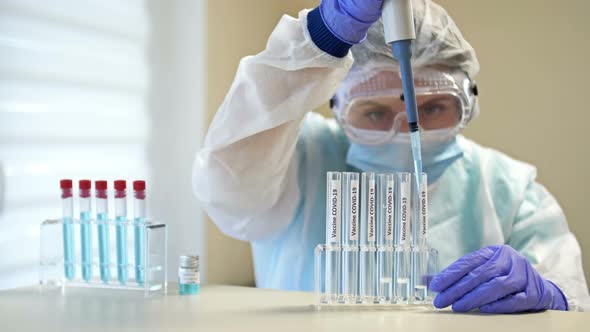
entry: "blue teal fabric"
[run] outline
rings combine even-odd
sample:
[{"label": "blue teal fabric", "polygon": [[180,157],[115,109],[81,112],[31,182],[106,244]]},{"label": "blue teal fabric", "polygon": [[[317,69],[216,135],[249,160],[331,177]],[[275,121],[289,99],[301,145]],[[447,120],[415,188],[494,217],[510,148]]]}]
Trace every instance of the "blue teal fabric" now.
[{"label": "blue teal fabric", "polygon": [[[449,164],[437,181],[429,183],[430,228],[429,241],[432,247],[438,250],[442,269],[466,254],[490,245],[508,244],[525,256],[535,266],[551,260],[548,255],[558,252],[563,248],[577,248],[577,242],[568,229],[562,210],[546,189],[535,181],[536,169],[529,165],[512,159],[497,151],[483,147],[459,135],[456,142],[462,151],[461,156]],[[325,240],[325,175],[327,171],[362,171],[346,163],[350,144],[342,130],[334,120],[329,120],[316,113],[311,113],[306,116],[298,138],[296,156],[300,197],[298,206],[287,229],[266,239],[252,242],[257,287],[296,290],[313,290],[314,248]],[[562,274],[564,280],[577,274],[578,270],[567,271],[546,265],[542,270]]]},{"label": "blue teal fabric", "polygon": [[[353,143],[352,142],[348,151],[346,160],[347,164],[364,171],[379,173],[404,172],[413,172],[413,159],[409,137],[405,141],[386,144],[375,146],[370,146]],[[422,142],[422,156],[423,172],[428,173],[428,181],[433,182],[437,180],[444,172],[448,167],[463,155],[463,151],[456,137],[451,138],[451,139],[439,142]]]},{"label": "blue teal fabric", "polygon": [[335,36],[334,35],[325,24],[321,16],[320,10],[319,6],[308,13],[307,27],[311,38],[316,46],[323,51],[335,57],[341,58],[347,55],[352,45],[343,41]]}]

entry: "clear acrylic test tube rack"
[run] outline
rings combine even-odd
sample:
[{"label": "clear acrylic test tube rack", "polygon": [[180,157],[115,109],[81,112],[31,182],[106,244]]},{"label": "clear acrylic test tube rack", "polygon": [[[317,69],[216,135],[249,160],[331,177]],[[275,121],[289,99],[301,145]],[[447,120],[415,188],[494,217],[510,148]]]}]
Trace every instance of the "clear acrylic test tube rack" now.
[{"label": "clear acrylic test tube rack", "polygon": [[[98,222],[92,219],[88,222],[92,238],[92,279],[87,281],[82,279],[81,244],[81,224],[79,220],[74,219],[66,224],[73,236],[74,260],[67,266],[75,272],[73,278],[66,278],[64,255],[64,221],[60,219],[45,220],[41,225],[40,242],[40,271],[39,280],[42,291],[60,288],[65,291],[70,287],[98,288],[127,290],[141,292],[145,295],[165,294],[167,290],[167,230],[166,225],[148,220],[139,224],[132,221],[123,222],[111,220]],[[127,265],[117,265],[117,242],[116,238],[117,230],[121,231],[125,234]],[[107,264],[99,258],[99,245],[98,238],[99,230],[109,234]],[[143,242],[143,256],[146,264],[136,265],[134,250],[137,233],[142,238],[138,240]],[[123,271],[127,277],[124,284],[118,279],[119,271]],[[141,272],[140,283],[135,277]],[[103,270],[108,277],[102,276]]]},{"label": "clear acrylic test tube rack", "polygon": [[[428,290],[427,286],[434,275],[439,272],[438,261],[438,252],[431,248],[422,248],[387,246],[383,247],[361,247],[327,246],[320,244],[315,248],[314,276],[315,284],[314,288],[317,307],[342,307],[375,308],[398,308],[411,306],[430,307],[435,294]],[[325,263],[326,253],[339,252],[341,256],[346,253],[359,255],[360,261],[364,261],[371,255],[375,261],[379,252],[390,252],[392,260],[390,266],[394,267],[392,273],[393,279],[381,283],[377,271],[372,271],[374,290],[367,292],[362,290],[351,296],[342,292],[342,287],[338,287],[338,294],[327,294],[323,286],[325,282]],[[363,264],[359,264],[358,277],[362,272]],[[386,288],[380,287],[386,282],[392,285]],[[384,294],[383,289],[388,289]]]},{"label": "clear acrylic test tube rack", "polygon": [[412,173],[382,173],[328,172],[326,186],[326,244],[319,244],[315,249],[314,270],[316,307],[387,308],[432,307],[434,295],[428,288],[430,281],[439,271],[438,252],[428,245],[428,218],[427,175],[422,174],[420,189],[417,184],[418,178]]}]

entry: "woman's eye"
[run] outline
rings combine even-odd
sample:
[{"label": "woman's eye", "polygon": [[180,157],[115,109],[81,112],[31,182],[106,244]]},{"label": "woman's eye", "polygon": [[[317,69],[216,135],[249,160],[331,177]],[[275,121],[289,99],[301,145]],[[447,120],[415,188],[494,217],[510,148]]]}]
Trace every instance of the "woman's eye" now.
[{"label": "woman's eye", "polygon": [[446,109],[445,105],[441,104],[434,104],[430,105],[426,105],[420,108],[421,113],[425,115],[426,116],[432,116],[436,115],[445,111]]},{"label": "woman's eye", "polygon": [[375,121],[376,122],[382,120],[385,116],[386,115],[384,111],[370,111],[365,114],[365,116],[369,118],[371,121]]}]

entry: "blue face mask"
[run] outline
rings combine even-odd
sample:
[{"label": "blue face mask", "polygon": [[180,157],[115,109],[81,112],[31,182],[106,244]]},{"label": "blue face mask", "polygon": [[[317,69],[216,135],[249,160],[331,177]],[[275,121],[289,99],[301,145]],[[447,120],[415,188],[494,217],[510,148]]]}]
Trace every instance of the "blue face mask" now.
[{"label": "blue face mask", "polygon": [[[386,173],[397,172],[413,172],[414,170],[409,134],[401,133],[395,137],[391,143],[376,146],[364,145],[352,142],[348,151],[347,158],[347,164],[366,172]],[[423,139],[422,144],[422,150],[423,170],[428,176],[429,183],[435,182],[452,163],[463,156],[463,150],[459,145],[455,136],[451,138],[440,142],[435,139]]]}]

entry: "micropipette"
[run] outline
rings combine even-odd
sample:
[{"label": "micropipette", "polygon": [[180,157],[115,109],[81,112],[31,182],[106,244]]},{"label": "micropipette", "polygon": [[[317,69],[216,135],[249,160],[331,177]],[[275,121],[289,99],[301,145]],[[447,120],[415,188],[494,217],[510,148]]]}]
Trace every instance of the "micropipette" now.
[{"label": "micropipette", "polygon": [[385,40],[387,44],[391,45],[393,55],[398,61],[400,68],[404,100],[409,127],[417,189],[421,188],[422,160],[421,155],[420,134],[418,122],[418,115],[413,76],[411,64],[412,50],[412,41],[416,38],[412,5],[410,0],[385,0],[382,11]]}]

